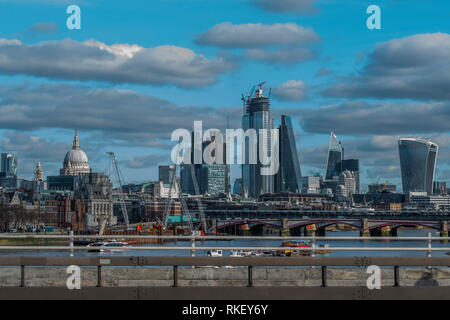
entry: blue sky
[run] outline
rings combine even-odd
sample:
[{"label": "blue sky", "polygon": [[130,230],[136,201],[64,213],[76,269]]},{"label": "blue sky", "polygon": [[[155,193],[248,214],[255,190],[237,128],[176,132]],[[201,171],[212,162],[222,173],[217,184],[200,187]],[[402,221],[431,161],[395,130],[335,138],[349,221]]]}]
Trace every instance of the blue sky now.
[{"label": "blue sky", "polygon": [[[59,0],[37,1],[30,0],[0,1],[0,69],[1,91],[0,112],[8,115],[0,124],[0,151],[16,152],[19,158],[19,174],[28,179],[39,157],[47,175],[56,174],[72,141],[74,127],[79,128],[81,146],[87,153],[95,171],[104,171],[106,151],[115,151],[127,182],[143,182],[157,178],[157,165],[169,162],[170,134],[175,127],[191,128],[193,120],[203,120],[206,126],[225,126],[227,115],[233,128],[240,125],[240,95],[259,82],[266,81],[266,90],[273,88],[272,110],[275,118],[284,113],[296,119],[297,141],[303,175],[319,172],[324,173],[329,132],[334,131],[343,142],[347,158],[360,158],[362,163],[362,184],[379,179],[400,184],[400,175],[396,143],[399,136],[420,136],[431,139],[440,145],[437,180],[450,179],[450,138],[448,133],[450,78],[443,70],[450,65],[450,3],[446,1],[404,0],[363,1],[299,0],[249,0],[71,1]],[[66,6],[77,3],[81,9],[81,30],[67,30]],[[368,30],[366,9],[371,3],[381,7],[381,30]],[[122,66],[122,57],[113,50],[115,44],[124,50],[135,44],[141,50]],[[426,121],[427,111],[435,114],[436,121]],[[239,168],[233,168],[234,177],[239,174]],[[6,41],[14,39],[20,41],[14,44]],[[108,69],[112,60],[114,64],[114,70]]]}]

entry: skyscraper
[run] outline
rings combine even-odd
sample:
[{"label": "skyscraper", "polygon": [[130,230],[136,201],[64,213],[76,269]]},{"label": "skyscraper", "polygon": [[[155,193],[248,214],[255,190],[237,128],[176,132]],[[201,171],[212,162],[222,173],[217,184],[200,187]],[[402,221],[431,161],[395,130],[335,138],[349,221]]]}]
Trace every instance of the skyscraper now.
[{"label": "skyscraper", "polygon": [[[216,163],[208,164],[204,162],[200,164],[182,164],[180,172],[181,178],[181,187],[183,192],[192,195],[196,194],[191,170],[193,170],[198,184],[199,194],[204,194],[206,193],[214,195],[228,192],[230,187],[230,168],[228,164],[220,164]],[[202,154],[207,146],[214,141],[214,137],[212,137],[211,142],[206,141],[202,143]],[[194,154],[192,147],[186,150],[191,154],[191,163],[193,162]],[[226,144],[222,144],[224,159],[226,158]],[[192,146],[194,142],[192,133]],[[214,150],[212,155],[213,157],[215,152]],[[220,146],[216,147],[220,149]]]},{"label": "skyscraper", "polygon": [[342,171],[343,149],[336,136],[334,132],[331,132],[327,163],[326,172],[326,180],[330,180],[334,177],[339,176]]},{"label": "skyscraper", "polygon": [[298,192],[301,188],[301,171],[296,146],[295,138],[291,118],[282,114],[281,119],[281,123],[278,128],[279,132],[279,162],[280,164],[278,172],[275,176],[275,192]]},{"label": "skyscraper", "polygon": [[[249,95],[245,102],[245,106],[242,122],[243,130],[254,129],[258,132],[260,129],[264,129],[268,130],[267,140],[263,141],[259,141],[259,134],[256,142],[258,147],[257,149],[263,145],[270,154],[271,152],[271,140],[270,131],[273,127],[273,122],[270,116],[270,98],[263,95],[262,84],[260,84],[258,89],[255,92],[254,96]],[[250,141],[246,139],[244,143],[244,163],[242,166],[243,189],[247,191],[249,196],[255,198],[264,193],[270,193],[274,191],[274,176],[270,175],[261,175],[261,168],[263,167],[260,160],[259,149],[256,155],[257,163],[255,164],[250,164]]]},{"label": "skyscraper", "polygon": [[356,193],[359,194],[360,192],[360,166],[359,159],[345,159],[347,160],[342,160],[342,164],[341,169],[343,171],[347,170],[353,173],[355,178],[356,186]]},{"label": "skyscraper", "polygon": [[16,177],[17,175],[17,158],[11,154],[9,153],[2,153],[1,156],[1,168],[0,172],[2,172],[4,177],[10,178],[12,177]]},{"label": "skyscraper", "polygon": [[427,192],[430,196],[433,191],[433,183],[438,149],[438,145],[430,141],[416,138],[401,138],[399,141],[399,152],[403,189],[403,193],[416,192]]},{"label": "skyscraper", "polygon": [[159,180],[163,182],[163,184],[170,185],[172,181],[174,173],[175,174],[176,174],[176,170],[174,165],[163,165],[159,166]]}]

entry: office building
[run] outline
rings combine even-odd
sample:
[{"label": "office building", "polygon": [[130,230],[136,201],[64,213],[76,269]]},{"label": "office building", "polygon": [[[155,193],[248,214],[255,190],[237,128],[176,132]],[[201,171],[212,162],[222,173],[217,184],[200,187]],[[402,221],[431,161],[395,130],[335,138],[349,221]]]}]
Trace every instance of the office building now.
[{"label": "office building", "polygon": [[[216,195],[222,193],[228,193],[230,190],[230,166],[224,163],[223,164],[214,162],[210,164],[205,163],[203,158],[203,163],[199,164],[188,164],[182,163],[180,172],[182,192],[193,195],[197,194],[205,194]],[[211,141],[204,141],[202,144],[202,154],[207,146],[215,141],[214,137],[212,137]],[[193,163],[194,157],[193,148],[186,148],[187,152],[189,152],[191,156],[191,163]],[[226,159],[226,144],[222,142],[223,159]],[[197,180],[198,190],[196,193],[193,177]],[[215,149],[210,156],[215,157]],[[192,133],[192,146],[194,142]],[[216,148],[221,148],[218,144]]]},{"label": "office building", "polygon": [[339,176],[342,171],[343,149],[334,132],[331,132],[327,163],[326,170],[326,175],[325,180],[331,180]]},{"label": "office building", "polygon": [[162,165],[160,166],[159,167],[159,180],[163,182],[163,184],[169,185],[172,183],[173,175],[176,175],[176,167],[173,165]]},{"label": "office building", "polygon": [[297,193],[301,188],[301,170],[296,147],[296,143],[291,118],[282,114],[281,119],[281,123],[278,128],[279,132],[279,169],[274,179],[275,187],[275,192],[288,192]]},{"label": "office building", "polygon": [[403,189],[403,193],[407,194],[411,192],[425,192],[430,196],[433,192],[433,185],[436,162],[438,151],[438,145],[430,141],[416,138],[403,138],[398,141],[399,149],[400,163]]},{"label": "office building", "polygon": [[4,174],[1,175],[6,178],[17,177],[17,158],[11,154],[9,153],[2,153],[1,156],[1,168],[0,172]]},{"label": "office building", "polygon": [[[242,120],[242,127],[244,131],[251,129],[255,129],[258,134],[260,129],[268,130],[267,140],[263,141],[259,141],[259,134],[256,142],[257,146],[255,150],[263,146],[270,155],[271,153],[271,140],[270,131],[273,127],[273,122],[270,116],[270,98],[263,95],[262,83],[259,87],[255,92],[254,96],[250,95],[245,99],[244,112]],[[265,193],[272,193],[274,190],[274,175],[261,175],[261,168],[264,166],[261,164],[259,152],[257,152],[256,159],[257,159],[256,164],[250,164],[250,149],[254,149],[247,138],[243,144],[244,150],[244,163],[242,166],[242,171],[243,187],[248,193],[249,197],[256,198]]]},{"label": "office building", "polygon": [[320,194],[321,190],[320,181],[320,176],[303,176],[305,177],[301,177],[301,193],[304,194]]},{"label": "office building", "polygon": [[446,182],[442,182],[434,181],[433,184],[433,194],[436,195],[447,195],[447,191]]},{"label": "office building", "polygon": [[341,169],[343,171],[347,170],[353,173],[355,177],[356,187],[356,193],[360,193],[360,166],[359,159],[344,159],[346,160],[342,160]]}]

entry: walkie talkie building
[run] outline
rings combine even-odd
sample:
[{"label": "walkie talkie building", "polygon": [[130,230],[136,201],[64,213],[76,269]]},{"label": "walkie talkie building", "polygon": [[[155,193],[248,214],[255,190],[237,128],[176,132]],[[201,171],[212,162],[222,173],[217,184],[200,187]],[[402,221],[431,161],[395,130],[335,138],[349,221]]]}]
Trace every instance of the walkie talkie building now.
[{"label": "walkie talkie building", "polygon": [[403,189],[403,193],[416,192],[427,192],[428,194],[432,194],[435,169],[438,150],[438,145],[430,141],[414,138],[401,138],[399,141],[399,152]]}]

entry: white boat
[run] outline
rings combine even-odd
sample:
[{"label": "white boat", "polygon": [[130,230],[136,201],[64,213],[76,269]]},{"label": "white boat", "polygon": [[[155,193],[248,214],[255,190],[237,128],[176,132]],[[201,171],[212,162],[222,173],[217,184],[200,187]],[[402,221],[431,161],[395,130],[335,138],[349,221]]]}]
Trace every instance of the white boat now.
[{"label": "white boat", "polygon": [[246,257],[251,255],[251,253],[250,251],[242,250],[231,250],[230,257]]},{"label": "white boat", "polygon": [[212,250],[208,250],[207,252],[207,256],[212,257],[221,257],[223,256],[222,251],[223,250],[218,249],[214,249]]},{"label": "white boat", "polygon": [[108,249],[108,247],[126,247],[128,244],[125,242],[118,241],[114,240],[109,240],[111,241],[106,241],[91,243],[86,246],[93,249],[91,249],[87,250],[90,252],[103,252],[107,251],[110,252],[121,251],[118,249]]}]

